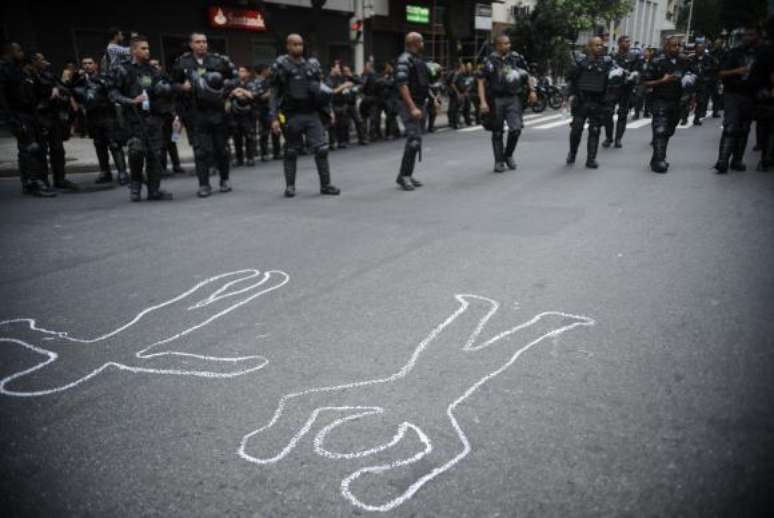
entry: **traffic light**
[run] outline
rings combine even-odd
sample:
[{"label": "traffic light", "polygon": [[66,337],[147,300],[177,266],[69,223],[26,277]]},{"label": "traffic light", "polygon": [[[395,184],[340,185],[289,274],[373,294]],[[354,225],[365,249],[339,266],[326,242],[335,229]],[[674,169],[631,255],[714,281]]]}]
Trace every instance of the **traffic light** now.
[{"label": "traffic light", "polygon": [[352,18],[350,22],[350,36],[352,43],[358,43],[362,36],[364,21],[359,19]]}]

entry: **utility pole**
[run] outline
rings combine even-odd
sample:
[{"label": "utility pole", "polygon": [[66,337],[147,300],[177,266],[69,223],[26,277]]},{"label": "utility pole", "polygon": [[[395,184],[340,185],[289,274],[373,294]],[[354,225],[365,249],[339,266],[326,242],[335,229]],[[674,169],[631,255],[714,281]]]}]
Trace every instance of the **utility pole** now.
[{"label": "utility pole", "polygon": [[[365,44],[364,46],[365,37],[364,33],[365,29],[365,17],[364,0],[353,0],[354,16],[351,22],[351,32],[354,36],[353,40],[354,62],[355,72],[359,73],[363,70],[365,62]],[[360,30],[353,30],[356,23]]]},{"label": "utility pole", "polygon": [[696,0],[690,0],[689,12],[688,16],[686,32],[686,42],[687,44],[690,40],[691,30],[693,10],[694,6],[694,1]]}]

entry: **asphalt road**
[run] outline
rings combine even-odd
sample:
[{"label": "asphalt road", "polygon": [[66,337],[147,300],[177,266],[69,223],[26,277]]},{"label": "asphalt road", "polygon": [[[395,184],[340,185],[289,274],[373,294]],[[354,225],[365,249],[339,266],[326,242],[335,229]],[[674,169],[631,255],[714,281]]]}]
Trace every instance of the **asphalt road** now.
[{"label": "asphalt road", "polygon": [[[0,324],[0,444],[0,500],[3,515],[154,516],[413,516],[752,516],[772,507],[774,490],[774,175],[749,172],[719,176],[712,173],[719,122],[679,130],[669,146],[670,174],[649,173],[649,126],[629,130],[622,150],[600,150],[598,170],[565,166],[567,127],[558,119],[532,119],[518,148],[518,171],[493,175],[488,134],[479,130],[428,135],[418,175],[427,185],[414,193],[399,192],[394,183],[402,143],[385,143],[333,153],[330,160],[341,198],[319,197],[312,159],[301,161],[297,199],[285,200],[279,162],[233,172],[234,192],[199,200],[192,176],[164,182],[176,197],[174,202],[130,204],[125,189],[59,196],[51,201],[20,197],[17,180],[0,180],[0,320],[27,319]],[[87,185],[94,177],[77,175],[76,181]]]}]

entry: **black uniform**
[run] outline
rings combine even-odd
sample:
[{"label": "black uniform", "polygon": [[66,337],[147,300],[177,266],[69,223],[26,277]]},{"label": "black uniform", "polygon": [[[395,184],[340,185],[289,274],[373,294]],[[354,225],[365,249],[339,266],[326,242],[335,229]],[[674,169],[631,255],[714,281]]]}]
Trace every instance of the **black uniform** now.
[{"label": "black uniform", "polygon": [[398,176],[396,182],[405,190],[410,190],[423,184],[412,177],[417,157],[421,160],[422,135],[425,125],[425,119],[427,115],[426,105],[430,94],[430,74],[427,64],[417,55],[406,50],[397,60],[395,75],[395,83],[398,88],[406,86],[416,107],[423,113],[418,121],[412,117],[409,109],[401,99],[398,107],[400,116],[405,129],[406,143]]},{"label": "black uniform", "polygon": [[390,73],[384,73],[382,77],[377,81],[380,102],[379,112],[385,112],[385,139],[394,138],[400,138],[401,135],[397,120],[402,102],[400,98],[398,85],[394,74]]},{"label": "black uniform", "polygon": [[669,165],[666,161],[666,153],[669,139],[674,135],[675,129],[681,117],[681,99],[683,95],[683,84],[686,74],[690,72],[690,63],[685,57],[679,56],[672,58],[663,54],[654,58],[648,70],[646,81],[652,81],[662,79],[665,74],[677,76],[677,80],[655,86],[652,92],[652,112],[653,154],[650,164],[653,172],[666,173]]},{"label": "black uniform", "polygon": [[454,85],[460,93],[457,99],[457,103],[455,112],[456,116],[461,115],[467,126],[472,126],[471,109],[472,105],[471,98],[475,89],[475,78],[469,74],[459,72],[454,75]]},{"label": "black uniform", "polygon": [[589,124],[587,142],[587,167],[597,168],[596,157],[598,149],[600,132],[606,113],[605,95],[607,91],[610,73],[617,66],[610,56],[603,56],[598,58],[587,56],[578,62],[571,68],[567,77],[570,95],[573,96],[573,104],[571,108],[573,117],[571,125],[570,140],[570,150],[567,160],[568,165],[574,163],[581,140],[584,127],[587,120]]},{"label": "black uniform", "polygon": [[[608,113],[605,123],[605,147],[609,146],[615,137],[615,147],[621,147],[621,141],[627,125],[628,115],[634,101],[635,93],[643,68],[643,59],[638,52],[631,50],[625,53],[619,52],[612,56],[617,65],[625,71],[624,80],[620,86],[610,89],[608,101],[609,102]],[[613,119],[616,114],[615,133],[613,133],[614,123]]]},{"label": "black uniform", "polygon": [[306,137],[309,148],[313,151],[320,181],[321,194],[336,195],[341,191],[331,184],[328,156],[329,148],[325,141],[320,111],[330,113],[330,89],[321,83],[321,70],[318,60],[300,58],[296,60],[288,55],[284,55],[277,58],[272,67],[272,92],[270,113],[273,120],[284,117],[283,129],[285,140],[284,172],[287,186],[285,195],[292,198],[295,194],[295,185],[297,158],[303,148],[303,137]]},{"label": "black uniform", "polygon": [[35,117],[36,98],[33,76],[19,64],[11,61],[0,61],[0,114],[8,125],[17,142],[18,156],[18,164],[23,191],[27,194],[42,196],[55,196],[54,192],[50,190],[47,177],[46,158],[43,131]]},{"label": "black uniform", "polygon": [[444,88],[442,75],[440,65],[433,63],[429,63],[430,77],[430,92],[431,100],[428,104],[427,131],[430,133],[434,132],[435,128],[435,121],[438,113],[438,106],[440,106]]},{"label": "black uniform", "polygon": [[[529,91],[527,65],[526,60],[514,50],[503,56],[494,51],[487,57],[479,77],[485,82],[485,91],[490,111],[487,126],[492,133],[491,137],[494,155],[496,172],[502,172],[504,163],[511,169],[517,168],[512,158],[523,127],[522,112],[523,98]],[[507,143],[503,141],[503,127],[506,122],[508,127]]]},{"label": "black uniform", "polygon": [[[719,113],[723,108],[722,81],[716,76],[711,82],[709,87],[710,91],[710,97],[712,101],[712,117],[717,118],[721,117]],[[722,48],[713,48],[710,52],[710,54],[718,65],[718,67],[724,62],[727,54],[726,50]]]},{"label": "black uniform", "polygon": [[[113,87],[110,92],[110,100],[122,106],[122,119],[129,137],[128,146],[130,177],[130,192],[132,201],[139,201],[143,179],[143,167],[145,172],[149,200],[160,200],[171,199],[171,195],[161,190],[161,155],[164,144],[162,133],[163,118],[166,105],[173,103],[173,85],[162,73],[148,63],[130,62],[118,65],[111,70]],[[137,105],[132,100],[145,92],[149,101],[144,105]]]},{"label": "black uniform", "polygon": [[220,172],[221,191],[229,191],[229,157],[227,148],[228,134],[225,106],[225,99],[236,83],[236,69],[227,57],[213,53],[207,53],[200,61],[190,52],[179,57],[174,66],[172,74],[173,79],[178,85],[190,81],[192,88],[191,92],[180,92],[179,112],[186,127],[194,152],[197,175],[200,187],[199,196],[208,196],[210,187],[209,170],[211,165],[215,165]]},{"label": "black uniform", "polygon": [[706,52],[701,55],[695,55],[691,58],[690,65],[691,72],[696,75],[696,85],[695,87],[696,105],[694,113],[694,124],[701,125],[701,119],[706,116],[707,107],[712,93],[712,88],[716,85],[718,69],[718,64],[713,56]]},{"label": "black uniform", "polygon": [[764,172],[774,165],[774,95],[771,94],[774,90],[774,44],[770,43],[760,48],[751,73],[755,86],[755,114],[756,126],[760,131],[760,137],[761,159],[757,166],[758,171]]},{"label": "black uniform", "polygon": [[73,89],[76,99],[85,110],[88,134],[92,138],[101,173],[97,179],[97,183],[108,183],[112,181],[112,175],[109,157],[111,153],[118,173],[119,184],[126,185],[129,181],[124,152],[116,117],[116,108],[109,98],[112,82],[111,76],[105,73],[85,74],[80,76]]},{"label": "black uniform", "polygon": [[246,158],[248,167],[254,165],[257,149],[257,98],[260,93],[257,80],[240,82],[236,86],[253,94],[253,99],[233,97],[230,99],[229,106],[234,128],[233,135],[235,155],[237,165],[243,165]]},{"label": "black uniform", "polygon": [[[342,149],[347,147],[349,140],[349,130],[351,123],[349,108],[349,98],[351,94],[351,89],[346,89],[332,95],[332,106],[335,117],[335,124],[332,124],[329,130],[329,147],[334,150],[337,147]],[[325,83],[334,91],[348,81],[342,74],[329,76]]]},{"label": "black uniform", "polygon": [[[354,125],[359,145],[367,145],[367,140],[365,126],[363,119],[360,114],[357,104],[359,96],[362,92],[362,79],[354,75],[345,75],[344,78],[355,86],[346,93],[347,103],[347,112],[350,120]],[[347,138],[350,137],[348,132]]]},{"label": "black uniform", "polygon": [[376,140],[381,138],[380,125],[381,110],[379,109],[380,101],[378,94],[378,79],[376,74],[372,71],[363,74],[361,78],[361,92],[363,96],[359,109],[364,128],[370,140]]},{"label": "black uniform", "polygon": [[[71,94],[70,85],[65,85],[48,69],[35,74],[35,96],[37,101],[35,116],[42,131],[44,148],[47,155],[49,168],[52,174],[55,187],[70,188],[75,186],[65,180],[65,153],[64,142],[70,138],[70,104]],[[59,94],[52,98],[52,93],[56,90]]]},{"label": "black uniform", "polygon": [[[746,169],[743,159],[754,114],[754,98],[756,91],[756,87],[752,74],[749,72],[743,76],[728,76],[722,79],[724,92],[723,97],[724,110],[723,119],[723,131],[720,142],[718,160],[714,168],[720,173],[726,173],[729,166],[733,169],[742,171]],[[729,51],[720,67],[721,71],[734,69],[746,66],[752,68],[755,62],[757,52],[756,48],[739,46]]]},{"label": "black uniform", "polygon": [[280,143],[280,136],[273,133],[271,129],[272,119],[270,107],[270,101],[267,95],[271,95],[271,80],[260,77],[255,80],[254,85],[256,93],[256,102],[257,116],[259,127],[259,142],[261,157],[261,161],[267,161],[269,157],[269,139],[271,135],[272,147],[272,156],[275,160],[280,158],[281,154]]}]

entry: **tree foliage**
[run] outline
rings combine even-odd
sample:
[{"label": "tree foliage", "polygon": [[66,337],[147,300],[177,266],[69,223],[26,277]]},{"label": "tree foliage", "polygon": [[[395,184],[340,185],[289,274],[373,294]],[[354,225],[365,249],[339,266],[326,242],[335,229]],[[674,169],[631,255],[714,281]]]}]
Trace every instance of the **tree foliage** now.
[{"label": "tree foliage", "polygon": [[621,18],[631,11],[632,5],[631,0],[538,0],[533,9],[527,17],[519,19],[509,33],[514,48],[544,69],[550,68],[554,74],[562,73],[570,58],[570,47],[580,31],[591,29],[598,23],[607,23]]}]

